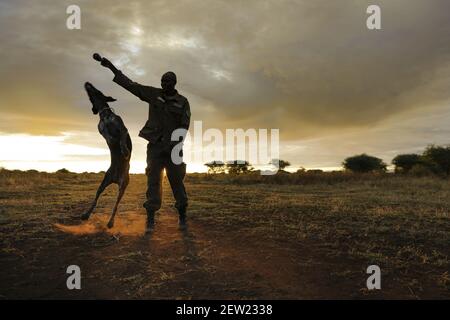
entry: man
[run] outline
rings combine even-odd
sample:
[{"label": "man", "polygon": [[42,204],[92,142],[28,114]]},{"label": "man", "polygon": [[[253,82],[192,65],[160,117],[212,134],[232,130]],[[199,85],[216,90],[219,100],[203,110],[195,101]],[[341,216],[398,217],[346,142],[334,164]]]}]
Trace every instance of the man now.
[{"label": "man", "polygon": [[161,208],[163,170],[165,170],[176,201],[175,206],[178,210],[180,226],[185,226],[188,200],[183,181],[186,171],[186,163],[175,164],[171,157],[172,148],[180,142],[171,140],[172,132],[177,129],[189,130],[190,118],[190,107],[187,99],[178,93],[175,87],[177,80],[175,73],[167,72],[161,77],[161,85],[162,89],[149,86],[145,86],[132,81],[119,70],[106,58],[101,58],[98,54],[94,54],[94,59],[100,61],[102,66],[109,68],[114,74],[114,82],[149,104],[148,120],[138,135],[148,140],[147,151],[147,166],[146,170],[147,180],[147,189],[145,207],[147,211],[147,232],[150,232],[154,225],[154,214]]}]

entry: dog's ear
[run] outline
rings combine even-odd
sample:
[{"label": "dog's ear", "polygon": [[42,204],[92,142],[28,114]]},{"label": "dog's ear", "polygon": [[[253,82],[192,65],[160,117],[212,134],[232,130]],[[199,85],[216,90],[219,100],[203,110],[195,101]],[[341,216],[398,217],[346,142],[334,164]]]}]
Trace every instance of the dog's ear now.
[{"label": "dog's ear", "polygon": [[108,97],[105,97],[106,102],[111,102],[118,101],[110,96],[106,96]]}]

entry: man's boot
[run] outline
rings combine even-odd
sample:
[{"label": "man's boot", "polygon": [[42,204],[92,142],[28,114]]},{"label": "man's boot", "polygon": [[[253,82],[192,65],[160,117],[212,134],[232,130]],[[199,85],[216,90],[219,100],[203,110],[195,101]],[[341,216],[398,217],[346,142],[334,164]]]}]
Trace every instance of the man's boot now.
[{"label": "man's boot", "polygon": [[147,214],[146,229],[146,233],[150,233],[153,230],[154,226],[154,218],[155,212],[150,210],[147,210]]},{"label": "man's boot", "polygon": [[179,224],[181,227],[185,227],[186,225],[186,207],[180,207],[182,208],[178,208],[179,218]]}]

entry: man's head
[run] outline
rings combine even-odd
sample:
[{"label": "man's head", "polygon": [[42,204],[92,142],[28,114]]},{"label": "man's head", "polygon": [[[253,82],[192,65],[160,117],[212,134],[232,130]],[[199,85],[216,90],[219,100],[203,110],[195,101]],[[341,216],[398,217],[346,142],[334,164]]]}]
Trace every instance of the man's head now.
[{"label": "man's head", "polygon": [[161,86],[163,90],[164,93],[170,94],[174,92],[176,83],[177,83],[177,78],[174,72],[169,71],[164,74],[163,75],[161,79]]},{"label": "man's head", "polygon": [[91,83],[87,82],[84,85],[85,89],[92,104],[92,111],[95,115],[96,114],[101,110],[106,107],[108,107],[108,102],[112,102],[117,100],[109,96],[105,96],[102,92],[94,87]]}]

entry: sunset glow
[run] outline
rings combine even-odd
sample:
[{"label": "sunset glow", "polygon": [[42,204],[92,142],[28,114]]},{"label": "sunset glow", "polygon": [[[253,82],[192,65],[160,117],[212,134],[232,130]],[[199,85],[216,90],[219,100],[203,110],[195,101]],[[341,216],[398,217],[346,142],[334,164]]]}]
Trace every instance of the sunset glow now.
[{"label": "sunset glow", "polygon": [[[135,82],[159,88],[161,75],[170,69],[178,75],[177,89],[190,101],[191,122],[202,121],[205,129],[280,129],[280,158],[291,163],[290,172],[302,168],[338,169],[345,157],[367,152],[389,163],[396,154],[418,152],[430,144],[448,144],[450,115],[448,42],[448,11],[424,2],[408,2],[409,15],[405,15],[403,6],[382,0],[382,8],[393,17],[381,32],[367,30],[364,19],[367,6],[366,1],[331,2],[311,5],[301,0],[286,5],[271,0],[261,6],[258,1],[245,3],[238,12],[229,2],[218,2],[208,7],[198,1],[164,3],[164,11],[158,1],[128,3],[115,1],[82,1],[82,26],[80,30],[70,30],[64,25],[66,3],[34,2],[24,7],[10,1],[0,2],[0,25],[2,32],[2,46],[0,70],[0,166],[11,169],[55,171],[64,168],[77,172],[107,170],[109,163],[109,149],[97,130],[98,116],[92,114],[90,102],[83,87],[83,82],[90,81],[103,92],[118,100],[110,105],[122,118],[134,143],[130,172],[143,173],[146,166],[146,142],[137,135],[147,119],[148,105],[112,82],[113,75],[91,58],[96,50],[112,61]],[[207,169],[199,160],[187,161],[187,172],[203,172]],[[429,24],[419,24],[415,21],[434,21]]]}]

